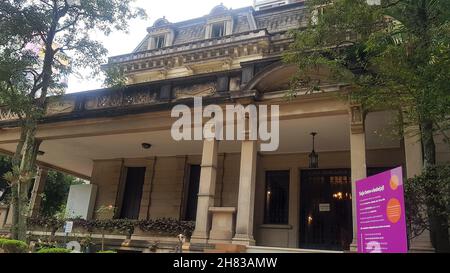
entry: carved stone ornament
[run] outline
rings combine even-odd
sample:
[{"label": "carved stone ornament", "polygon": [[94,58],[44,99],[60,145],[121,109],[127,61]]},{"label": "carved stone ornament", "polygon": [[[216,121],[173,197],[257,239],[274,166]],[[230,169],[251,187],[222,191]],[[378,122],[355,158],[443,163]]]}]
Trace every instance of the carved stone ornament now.
[{"label": "carved stone ornament", "polygon": [[19,116],[17,114],[13,112],[9,109],[4,108],[0,108],[0,121],[6,121],[15,120],[19,118]]},{"label": "carved stone ornament", "polygon": [[46,114],[49,115],[53,115],[65,113],[69,113],[75,110],[75,100],[65,99],[67,100],[56,100],[52,101],[47,104]]},{"label": "carved stone ornament", "polygon": [[124,94],[123,100],[123,104],[126,105],[138,105],[154,103],[156,100],[156,93],[152,93],[143,91],[137,91],[139,92],[135,92]]},{"label": "carved stone ornament", "polygon": [[354,105],[350,106],[350,115],[351,127],[352,133],[362,133],[364,132],[365,114],[364,110],[361,105]]},{"label": "carved stone ornament", "polygon": [[134,91],[130,92],[112,92],[108,94],[103,94],[97,97],[93,97],[89,99],[86,103],[85,108],[89,110],[110,108],[126,106],[137,105],[143,105],[148,104],[155,103],[157,99],[157,95],[155,92],[147,91]]},{"label": "carved stone ornament", "polygon": [[190,86],[178,86],[174,88],[174,92],[175,96],[177,99],[190,98],[196,96],[202,96],[200,97],[210,96],[215,94],[217,90],[216,83],[214,82],[210,82],[208,83],[197,84]]}]

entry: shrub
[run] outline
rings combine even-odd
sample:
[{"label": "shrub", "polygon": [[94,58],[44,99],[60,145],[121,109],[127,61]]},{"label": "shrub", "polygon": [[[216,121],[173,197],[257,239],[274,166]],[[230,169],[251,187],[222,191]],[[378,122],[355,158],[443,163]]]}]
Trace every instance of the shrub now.
[{"label": "shrub", "polygon": [[0,249],[1,249],[6,253],[26,253],[28,250],[28,246],[25,242],[16,240],[2,239],[0,239]]},{"label": "shrub", "polygon": [[190,237],[195,227],[195,222],[183,221],[172,219],[162,218],[164,219],[150,220],[144,220],[138,221],[137,225],[138,225],[141,230],[151,232],[155,232],[159,234],[165,235],[176,236],[180,234],[184,234],[185,236]]},{"label": "shrub", "polygon": [[408,180],[405,184],[405,203],[407,210],[407,219],[411,226],[412,237],[418,236],[425,230],[430,230],[429,222],[430,224],[429,213],[445,219],[450,219],[450,165],[445,165],[443,166],[436,166],[430,167],[420,175]]},{"label": "shrub", "polygon": [[[73,219],[74,224],[74,228],[81,228],[90,233],[99,232],[106,233],[115,231],[124,234],[131,235],[134,231],[135,227],[139,227],[143,231],[148,232],[152,232],[163,235],[172,236],[176,236],[179,234],[183,234],[188,237],[190,237],[195,227],[195,222],[181,221],[175,219],[161,218],[163,219],[149,220],[143,220],[139,221],[126,219],[93,220]],[[53,218],[33,218],[28,221],[30,229],[34,227],[41,227],[52,230],[54,233],[57,229],[61,229],[64,225],[65,220]]]},{"label": "shrub", "polygon": [[45,254],[49,254],[66,253],[71,253],[71,250],[64,248],[43,248],[36,252],[37,253]]}]

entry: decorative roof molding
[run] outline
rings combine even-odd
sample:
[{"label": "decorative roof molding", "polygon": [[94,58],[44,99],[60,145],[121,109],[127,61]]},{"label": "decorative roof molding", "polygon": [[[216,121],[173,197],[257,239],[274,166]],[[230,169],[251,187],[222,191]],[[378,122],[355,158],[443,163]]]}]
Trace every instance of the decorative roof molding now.
[{"label": "decorative roof molding", "polygon": [[231,12],[231,9],[229,9],[222,4],[224,3],[221,3],[221,4],[213,8],[209,15],[210,16],[214,16],[223,15]]}]

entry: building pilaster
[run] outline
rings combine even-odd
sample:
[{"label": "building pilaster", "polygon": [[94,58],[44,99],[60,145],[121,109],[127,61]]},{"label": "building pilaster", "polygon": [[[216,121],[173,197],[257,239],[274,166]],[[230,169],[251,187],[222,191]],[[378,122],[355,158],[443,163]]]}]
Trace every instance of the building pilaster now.
[{"label": "building pilaster", "polygon": [[349,250],[356,253],[358,249],[357,242],[357,226],[356,195],[357,197],[356,188],[356,182],[367,177],[366,152],[365,120],[365,116],[364,111],[361,105],[350,105],[350,137],[351,171],[352,202],[352,216],[353,236],[353,240]]},{"label": "building pilaster", "polygon": [[191,238],[191,243],[207,244],[210,230],[211,220],[210,222],[209,208],[214,206],[216,179],[218,156],[218,141],[214,139],[206,139],[203,144],[203,148],[201,169],[197,208],[196,223],[195,229]]},{"label": "building pilaster", "polygon": [[[404,146],[405,154],[406,176],[409,179],[421,174],[423,166],[423,161],[422,146],[419,126],[407,126],[404,130]],[[422,234],[410,240],[410,252],[436,252],[432,244],[431,239],[430,232],[426,229]]]},{"label": "building pilaster", "polygon": [[236,233],[233,239],[233,244],[250,245],[254,245],[255,241],[253,235],[254,202],[256,173],[257,149],[257,141],[246,140],[242,142],[241,155],[240,173],[239,186],[238,203],[236,225]]},{"label": "building pilaster", "polygon": [[48,175],[48,169],[39,167],[37,176],[36,176],[31,196],[30,203],[30,216],[32,217],[36,217],[38,216],[40,212],[42,199],[42,195],[44,191],[46,182]]}]

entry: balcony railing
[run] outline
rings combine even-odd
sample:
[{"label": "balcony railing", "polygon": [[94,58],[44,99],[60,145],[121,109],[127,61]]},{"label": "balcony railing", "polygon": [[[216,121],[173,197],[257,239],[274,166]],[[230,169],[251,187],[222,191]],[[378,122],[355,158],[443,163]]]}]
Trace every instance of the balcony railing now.
[{"label": "balcony railing", "polygon": [[109,58],[109,64],[115,64],[120,63],[131,62],[137,60],[163,56],[183,52],[183,53],[191,50],[202,49],[222,45],[230,44],[247,40],[251,40],[257,38],[268,37],[269,35],[266,29],[259,29],[221,37],[191,42],[172,46],[159,49],[150,50],[123,55],[116,56]]}]

